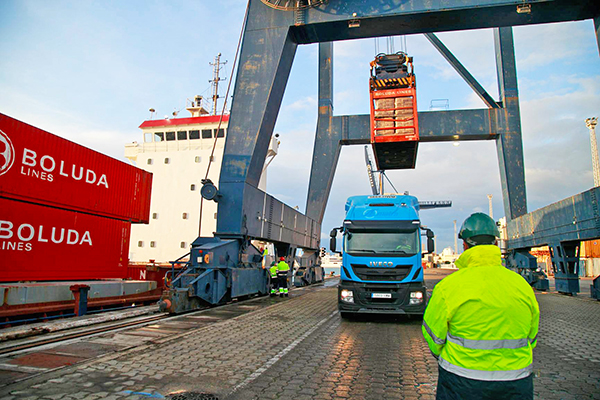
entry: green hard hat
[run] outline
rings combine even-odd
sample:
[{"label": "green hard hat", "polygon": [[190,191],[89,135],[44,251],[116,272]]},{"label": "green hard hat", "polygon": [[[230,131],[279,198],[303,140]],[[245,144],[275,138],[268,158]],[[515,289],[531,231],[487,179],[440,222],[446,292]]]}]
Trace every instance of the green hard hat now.
[{"label": "green hard hat", "polygon": [[474,246],[481,244],[494,244],[496,238],[500,236],[499,231],[493,219],[484,213],[474,213],[467,218],[462,225],[458,237],[461,239],[466,241],[469,245]]}]

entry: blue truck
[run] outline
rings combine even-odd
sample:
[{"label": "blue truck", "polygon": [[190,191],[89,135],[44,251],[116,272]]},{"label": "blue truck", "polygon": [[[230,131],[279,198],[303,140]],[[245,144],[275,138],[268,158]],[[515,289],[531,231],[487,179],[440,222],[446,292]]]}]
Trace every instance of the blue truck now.
[{"label": "blue truck", "polygon": [[419,213],[420,208],[434,208],[434,202],[420,204],[416,197],[406,194],[404,195],[373,195],[353,196],[348,199],[345,206],[346,215],[342,227],[333,229],[330,234],[330,249],[336,253],[336,239],[338,231],[343,233],[341,278],[338,290],[338,307],[343,318],[360,313],[423,315],[426,306],[427,294],[423,278],[421,236],[426,236],[428,254],[434,251],[433,232],[420,224]]}]

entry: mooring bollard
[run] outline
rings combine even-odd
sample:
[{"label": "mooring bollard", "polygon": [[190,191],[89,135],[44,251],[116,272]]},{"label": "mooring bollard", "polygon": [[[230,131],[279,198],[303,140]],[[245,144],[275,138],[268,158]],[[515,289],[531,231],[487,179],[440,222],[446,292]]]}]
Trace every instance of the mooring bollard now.
[{"label": "mooring bollard", "polygon": [[75,301],[75,307],[74,312],[76,316],[81,316],[87,314],[87,305],[88,293],[90,286],[82,284],[78,284],[70,286],[70,290],[72,291]]}]

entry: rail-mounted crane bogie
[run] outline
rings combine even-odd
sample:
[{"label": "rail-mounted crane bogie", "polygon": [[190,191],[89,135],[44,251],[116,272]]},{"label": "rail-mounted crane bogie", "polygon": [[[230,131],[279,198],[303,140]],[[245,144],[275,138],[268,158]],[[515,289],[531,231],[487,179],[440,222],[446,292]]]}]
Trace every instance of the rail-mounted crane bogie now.
[{"label": "rail-mounted crane bogie", "polygon": [[245,241],[229,239],[201,237],[193,241],[190,253],[184,256],[188,260],[182,261],[183,257],[172,264],[182,264],[186,267],[179,272],[169,285],[168,295],[163,300],[160,305],[162,310],[177,313],[199,308],[201,306],[223,304],[233,299],[257,294],[262,295],[267,294],[267,271],[261,267],[262,256],[258,249],[250,244],[244,249],[239,246]]}]

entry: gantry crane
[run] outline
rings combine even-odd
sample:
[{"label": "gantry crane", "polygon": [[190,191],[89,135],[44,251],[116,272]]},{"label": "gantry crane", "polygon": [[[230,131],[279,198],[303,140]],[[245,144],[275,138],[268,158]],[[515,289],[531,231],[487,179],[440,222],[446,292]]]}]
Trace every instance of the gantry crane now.
[{"label": "gantry crane", "polygon": [[[588,19],[595,19],[596,35],[600,35],[600,3],[594,0],[497,1],[493,0],[430,1],[426,0],[366,2],[362,0],[249,0],[229,126],[218,186],[208,182],[202,191],[204,197],[218,202],[217,230],[214,237],[194,240],[185,271],[175,278],[163,301],[163,307],[175,312],[192,309],[202,303],[217,304],[232,298],[266,292],[266,275],[260,264],[261,255],[251,243],[252,238],[273,242],[278,255],[292,259],[298,248],[302,248],[308,263],[313,265],[317,262],[322,221],[342,145],[371,144],[370,115],[333,115],[333,42],[340,40],[423,33],[482,100],[487,107],[483,109],[418,112],[419,144],[438,141],[493,140],[497,143],[500,173],[508,233],[509,262],[522,271],[537,268],[528,252],[531,247],[547,244],[552,250],[557,290],[572,293],[578,291],[577,269],[579,241],[600,237],[599,187],[528,214],[525,186],[519,100],[513,39],[511,26]],[[319,94],[317,127],[305,215],[258,189],[258,184],[297,46],[319,42]],[[433,32],[473,29],[493,27],[499,86],[499,101],[494,100]]]}]

